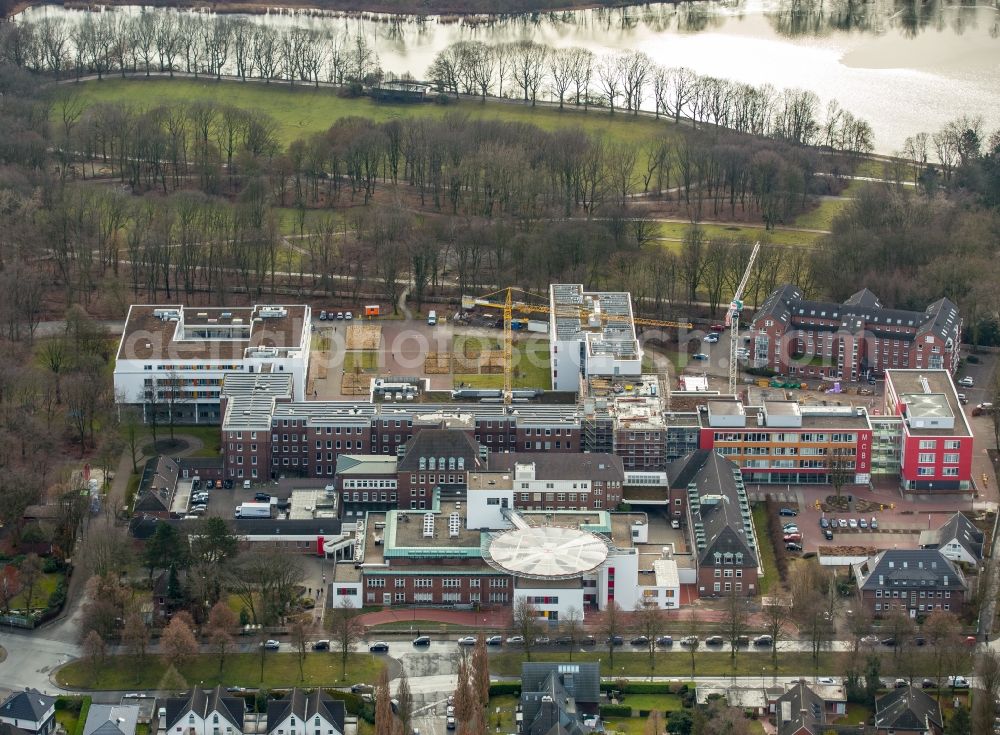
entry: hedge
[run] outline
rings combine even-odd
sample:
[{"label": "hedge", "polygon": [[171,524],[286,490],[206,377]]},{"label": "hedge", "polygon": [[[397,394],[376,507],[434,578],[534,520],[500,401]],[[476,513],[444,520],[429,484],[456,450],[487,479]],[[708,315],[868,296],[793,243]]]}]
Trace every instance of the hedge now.
[{"label": "hedge", "polygon": [[494,682],[490,684],[489,691],[489,695],[494,696],[513,695],[518,696],[520,693],[521,686],[520,682],[510,681],[503,682]]},{"label": "hedge", "polygon": [[670,684],[667,682],[650,682],[630,681],[625,683],[620,687],[616,681],[601,681],[601,691],[620,691],[626,694],[663,694],[670,693]]},{"label": "hedge", "polygon": [[610,717],[631,717],[632,713],[632,707],[625,705],[602,705],[600,708],[600,715],[605,718]]},{"label": "hedge", "polygon": [[83,735],[84,730],[92,701],[92,697],[88,696],[84,696],[80,712],[73,735]]}]

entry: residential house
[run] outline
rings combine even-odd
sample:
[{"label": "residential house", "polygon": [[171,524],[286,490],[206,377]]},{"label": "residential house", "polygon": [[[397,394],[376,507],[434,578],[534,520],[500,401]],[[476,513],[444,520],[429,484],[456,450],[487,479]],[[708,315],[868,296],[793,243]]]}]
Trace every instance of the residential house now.
[{"label": "residential house", "polygon": [[805,680],[800,680],[773,701],[773,706],[777,735],[864,735],[868,731],[864,726],[852,725],[838,725],[835,720],[845,713],[845,701],[842,688],[807,684]]},{"label": "residential house", "polygon": [[920,547],[926,549],[938,549],[950,560],[977,568],[983,561],[984,534],[962,512],[956,512],[942,525],[936,529],[922,532],[919,541]]},{"label": "residential house", "polygon": [[671,498],[681,499],[686,503],[688,531],[698,559],[697,582],[699,596],[705,597],[726,595],[732,592],[740,595],[755,596],[758,588],[758,548],[748,501],[740,469],[736,464],[714,451],[698,450],[670,464],[667,469]]},{"label": "residential house", "polygon": [[55,698],[31,689],[26,690],[12,693],[0,704],[0,723],[6,724],[35,735],[47,735],[55,729]]},{"label": "residential house", "polygon": [[523,663],[522,668],[521,719],[519,725],[520,735],[549,735],[553,733],[569,735],[585,735],[593,731],[599,723],[600,677],[597,663]]},{"label": "residential house", "polygon": [[940,609],[960,614],[968,596],[969,586],[961,570],[938,549],[890,549],[852,566],[860,602],[876,617],[882,617],[894,611],[905,611],[912,618]]},{"label": "residential house", "polygon": [[166,456],[158,456],[149,459],[145,464],[136,495],[132,511],[134,515],[165,519],[170,517],[170,510],[173,497],[176,490],[179,474],[179,467],[176,461]]},{"label": "residential house", "polygon": [[893,690],[875,701],[875,730],[878,735],[940,735],[943,731],[943,722],[940,708],[935,699],[920,689],[910,686]]},{"label": "residential house", "polygon": [[108,705],[94,704],[90,707],[84,726],[83,735],[135,735],[140,712],[139,706],[134,704],[126,705]]},{"label": "residential house", "polygon": [[242,698],[227,696],[221,685],[211,690],[193,689],[188,697],[167,699],[165,703],[165,735],[242,735],[244,728],[245,702]]},{"label": "residential house", "polygon": [[267,735],[344,735],[345,710],[343,701],[333,699],[320,688],[308,693],[296,687],[282,699],[269,702],[267,713]]}]

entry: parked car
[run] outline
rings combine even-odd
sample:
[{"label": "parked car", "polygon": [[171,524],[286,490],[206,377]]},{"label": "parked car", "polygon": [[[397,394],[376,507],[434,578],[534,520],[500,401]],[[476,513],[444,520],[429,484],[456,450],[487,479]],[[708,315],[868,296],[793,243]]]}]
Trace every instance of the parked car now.
[{"label": "parked car", "polygon": [[662,647],[670,647],[673,645],[673,641],[672,636],[668,635],[663,635],[656,638],[656,645]]},{"label": "parked car", "polygon": [[890,647],[896,647],[896,639],[890,636],[881,640],[880,643],[885,646]]},{"label": "parked car", "polygon": [[712,344],[718,343],[719,339],[719,335],[713,332],[707,335],[703,338],[703,342],[707,343]]},{"label": "parked car", "polygon": [[369,651],[375,653],[384,653],[389,651],[389,644],[384,641],[376,641],[369,645]]},{"label": "parked car", "polygon": [[539,636],[534,639],[535,645],[547,645],[551,642],[549,636]]},{"label": "parked car", "polygon": [[494,635],[486,638],[486,644],[498,646],[502,645],[503,641],[502,636],[498,635]]},{"label": "parked car", "polygon": [[422,635],[417,637],[412,640],[412,645],[417,646],[429,646],[431,642],[430,636],[426,635]]},{"label": "parked car", "polygon": [[718,333],[725,331],[725,327],[722,323],[718,323],[710,325],[710,331]]},{"label": "parked car", "polygon": [[591,646],[596,645],[596,639],[593,635],[588,635],[577,642],[583,646]]},{"label": "parked car", "polygon": [[798,526],[793,524],[789,524],[782,528],[784,534],[799,533],[801,532]]},{"label": "parked car", "polygon": [[278,650],[280,647],[280,642],[272,639],[268,639],[260,644],[263,648],[270,650]]},{"label": "parked car", "polygon": [[458,645],[467,646],[474,646],[477,640],[475,636],[465,636],[458,639]]},{"label": "parked car", "polygon": [[933,679],[925,678],[921,682],[921,687],[925,689],[934,688],[938,685],[936,683]]},{"label": "parked car", "polygon": [[827,685],[832,685],[836,684],[835,678],[830,677],[817,677],[817,683]]},{"label": "parked car", "polygon": [[312,644],[312,650],[317,651],[326,651],[330,649],[330,641],[326,639],[317,641]]},{"label": "parked car", "polygon": [[343,312],[337,312],[336,315],[335,319],[338,320],[343,320],[344,316]]},{"label": "parked car", "polygon": [[878,529],[878,523],[877,518],[873,516],[870,520],[870,528],[874,530]]},{"label": "parked car", "polygon": [[858,527],[858,523],[857,519],[853,518],[852,518],[848,520],[848,526],[853,529],[859,528]]},{"label": "parked car", "polygon": [[215,481],[213,480],[207,480],[205,484],[206,489],[210,490],[215,488]]},{"label": "parked car", "polygon": [[791,534],[785,534],[783,538],[784,542],[800,542],[802,539],[802,535],[798,533]]},{"label": "parked car", "polygon": [[917,646],[924,646],[926,643],[926,639],[922,636],[916,636],[912,642]]},{"label": "parked car", "polygon": [[842,528],[847,528],[849,524],[847,519],[842,518],[840,519],[839,520],[839,527]]},{"label": "parked car", "polygon": [[954,676],[948,676],[947,685],[954,688],[968,688],[969,686],[968,680],[963,676]]},{"label": "parked car", "polygon": [[787,516],[794,517],[798,515],[798,511],[794,509],[784,507],[779,510],[779,516]]},{"label": "parked car", "polygon": [[680,645],[685,646],[691,646],[697,644],[698,640],[696,636],[687,636],[679,640]]},{"label": "parked car", "polygon": [[958,393],[957,395],[959,400],[962,405],[967,405],[968,403],[968,399],[965,393]]},{"label": "parked car", "polygon": [[351,693],[358,694],[365,693],[369,693],[374,691],[374,687],[371,685],[363,683],[355,683],[350,688]]},{"label": "parked car", "polygon": [[773,640],[772,636],[768,635],[760,635],[753,639],[753,645],[760,647],[771,647],[773,644]]},{"label": "parked car", "polygon": [[819,522],[822,529],[827,529],[830,525],[829,521],[826,517],[822,517]]},{"label": "parked car", "polygon": [[353,318],[353,314],[351,311],[347,311],[344,316],[345,320],[349,321],[354,319]]},{"label": "parked car", "polygon": [[227,479],[223,481],[223,487],[226,489],[233,489],[234,485],[234,481],[231,479]]},{"label": "parked car", "polygon": [[874,635],[868,635],[860,638],[860,643],[864,645],[875,645],[879,643],[879,638]]},{"label": "parked car", "polygon": [[787,531],[790,529],[796,529],[797,531],[797,522],[790,521],[783,524],[783,528]]},{"label": "parked car", "polygon": [[506,639],[506,644],[519,645],[524,644],[525,640],[523,636],[519,635],[514,635],[516,636],[511,636]]},{"label": "parked car", "polygon": [[199,516],[204,515],[207,511],[207,506],[203,505],[200,505],[192,507],[188,510],[188,516]]},{"label": "parked car", "polygon": [[606,641],[609,645],[614,646],[620,646],[624,644],[624,640],[623,636],[619,635],[615,635],[609,637]]},{"label": "parked car", "polygon": [[448,716],[446,719],[446,730],[456,730],[456,720],[454,716]]},{"label": "parked car", "polygon": [[702,361],[706,361],[710,358],[707,354],[699,352],[700,353],[695,353],[691,356],[695,360]]},{"label": "parked car", "polygon": [[327,319],[327,313],[325,310],[321,310],[319,317],[319,320],[324,321],[328,320]]},{"label": "parked car", "polygon": [[974,416],[979,416],[992,410],[993,404],[989,402],[980,403],[973,409],[972,414]]},{"label": "parked car", "polygon": [[784,544],[787,551],[801,552],[803,550],[803,546],[799,543],[795,542],[791,542]]},{"label": "parked car", "polygon": [[958,381],[959,385],[966,388],[971,388],[975,386],[975,380],[970,376],[965,376]]},{"label": "parked car", "polygon": [[862,518],[858,520],[858,524],[861,529],[867,529],[868,527],[868,523],[866,519]]},{"label": "parked car", "polygon": [[557,645],[573,645],[574,641],[572,636],[560,636],[555,639],[554,642]]},{"label": "parked car", "polygon": [[893,684],[894,688],[905,688],[908,686],[908,682],[906,679],[898,678],[895,679]]},{"label": "parked car", "polygon": [[642,635],[634,637],[630,640],[630,644],[634,646],[648,646],[649,642],[649,637]]},{"label": "parked car", "polygon": [[720,646],[724,644],[724,640],[722,636],[715,635],[717,636],[711,636],[705,639],[706,645],[716,646]]},{"label": "parked car", "polygon": [[833,540],[834,536],[833,532],[829,529],[825,529],[823,532],[824,538],[827,540]]}]

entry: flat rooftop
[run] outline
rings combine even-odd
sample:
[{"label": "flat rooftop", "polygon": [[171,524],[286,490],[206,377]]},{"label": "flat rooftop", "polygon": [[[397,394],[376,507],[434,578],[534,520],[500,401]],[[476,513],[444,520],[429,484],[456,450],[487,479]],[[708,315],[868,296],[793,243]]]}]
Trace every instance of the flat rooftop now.
[{"label": "flat rooftop", "polygon": [[[439,513],[429,510],[403,510],[395,511],[394,536],[390,539],[392,548],[409,548],[424,549],[445,548],[452,549],[461,547],[479,549],[481,544],[481,533],[478,529],[472,530],[466,529],[465,511],[467,503],[459,501],[445,501],[440,503]],[[452,514],[457,514],[459,521],[457,535],[452,535],[449,526],[449,519]],[[433,517],[434,522],[429,535],[424,532],[424,516]],[[393,515],[390,511],[388,515],[390,522]]]},{"label": "flat rooftop", "polygon": [[498,489],[509,490],[513,488],[513,473],[508,471],[502,472],[481,472],[469,473],[467,479],[467,486],[468,490],[494,490]]},{"label": "flat rooftop", "polygon": [[550,305],[554,326],[552,338],[561,341],[577,339],[586,340],[588,352],[593,355],[609,355],[619,359],[639,359],[639,349],[635,334],[630,294],[626,292],[585,292],[581,284],[551,284],[550,289]]},{"label": "flat rooftop", "polygon": [[304,349],[307,306],[293,305],[215,308],[201,307],[189,308],[182,305],[134,305],[130,307],[117,355],[117,360],[242,360],[248,351],[259,348]]}]

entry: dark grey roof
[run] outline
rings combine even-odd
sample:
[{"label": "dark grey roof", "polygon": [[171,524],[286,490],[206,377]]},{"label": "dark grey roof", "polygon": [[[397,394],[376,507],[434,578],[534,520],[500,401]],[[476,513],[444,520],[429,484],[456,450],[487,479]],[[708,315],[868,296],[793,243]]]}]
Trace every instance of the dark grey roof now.
[{"label": "dark grey roof", "polygon": [[809,688],[804,681],[800,680],[775,701],[775,711],[778,735],[787,735],[800,732],[803,728],[808,732],[817,735],[826,732],[824,725],[825,720],[823,699]]},{"label": "dark grey roof", "polygon": [[598,664],[582,662],[563,663],[526,662],[522,664],[521,687],[523,692],[541,691],[547,678],[553,673],[562,674],[563,686],[580,703],[597,703],[600,699],[600,679]]},{"label": "dark grey roof", "polygon": [[884,729],[910,731],[922,731],[931,730],[929,723],[935,724],[939,729],[942,725],[941,713],[936,700],[918,688],[910,686],[893,690],[876,700],[875,724],[877,729]]},{"label": "dark grey roof", "polygon": [[201,469],[224,470],[224,465],[222,455],[215,457],[184,457],[178,458],[177,463],[181,469]]},{"label": "dark grey roof", "polygon": [[[699,562],[714,558],[715,554],[742,554],[744,558],[740,566],[755,566],[757,562],[756,547],[750,539],[749,505],[737,465],[713,451],[697,450],[669,464],[667,468],[668,479],[672,488],[685,489],[696,488],[698,502],[688,502],[692,526],[691,530],[695,535]],[[704,541],[699,544],[697,538],[698,531],[704,531]]]},{"label": "dark grey roof", "polygon": [[0,716],[7,718],[37,722],[41,722],[46,712],[54,706],[55,698],[41,693],[32,689],[11,693],[8,697],[0,706]]},{"label": "dark grey roof", "polygon": [[[839,322],[839,327],[829,327],[856,331],[859,327],[878,335],[899,327],[913,328],[916,332],[906,335],[892,331],[893,338],[912,340],[922,335],[932,333],[944,341],[958,338],[961,321],[955,304],[944,297],[928,306],[923,312],[900,309],[890,309],[883,307],[877,296],[866,288],[853,294],[841,304],[824,301],[803,300],[800,289],[786,283],[770,294],[755,315],[755,323],[764,318],[782,320],[788,327],[796,317],[825,319]],[[815,324],[814,329],[823,328]]]},{"label": "dark grey roof", "polygon": [[409,472],[418,471],[420,458],[464,458],[464,470],[482,469],[480,458],[479,445],[464,430],[450,429],[423,429],[415,434],[413,438],[406,443],[403,456],[398,463],[397,470],[401,472]]},{"label": "dark grey roof", "polygon": [[138,488],[140,492],[153,487],[158,488],[167,488],[171,494],[175,488],[179,474],[179,468],[177,462],[166,456],[161,456],[149,458],[145,464]]},{"label": "dark grey roof", "polygon": [[[256,536],[269,535],[277,536],[288,535],[338,535],[341,531],[341,520],[331,518],[304,519],[250,519],[226,519],[230,529],[235,535],[242,536],[252,535]],[[202,519],[170,520],[184,531],[192,531],[198,528]]]},{"label": "dark grey roof", "polygon": [[583,715],[597,712],[600,696],[600,685],[598,663],[522,663],[522,692],[520,700],[523,719],[522,735],[587,735],[590,729],[583,725]]},{"label": "dark grey roof", "polygon": [[860,590],[873,590],[891,588],[926,588],[946,590],[966,590],[967,586],[964,576],[958,568],[937,549],[894,549],[884,551],[854,566],[854,570]]},{"label": "dark grey roof", "polygon": [[170,698],[165,701],[167,730],[170,731],[191,712],[202,718],[207,718],[211,713],[216,712],[224,719],[231,723],[238,732],[243,730],[245,707],[245,702],[242,698],[226,696],[221,684],[212,690],[205,690],[194,688],[188,698]]},{"label": "dark grey roof", "polygon": [[962,512],[956,512],[939,528],[928,534],[935,540],[931,543],[921,545],[927,548],[939,548],[952,541],[958,542],[975,560],[983,560],[984,535]]},{"label": "dark grey roof", "polygon": [[160,513],[169,511],[170,497],[164,490],[158,488],[142,490],[138,494],[133,509],[133,513],[137,514],[144,513]]},{"label": "dark grey roof", "polygon": [[510,452],[490,454],[489,471],[512,471],[515,464],[529,464],[534,463],[536,480],[564,480],[583,479],[609,482],[613,481],[624,482],[624,467],[622,458],[613,454],[601,453],[589,453],[551,452],[547,453]]},{"label": "dark grey roof", "polygon": [[324,690],[320,689],[307,693],[300,689],[296,688],[282,699],[269,702],[267,712],[267,732],[271,732],[291,714],[302,720],[306,720],[318,714],[329,722],[333,724],[338,733],[344,733],[345,710],[343,701],[331,698]]},{"label": "dark grey roof", "polygon": [[93,704],[89,710],[84,726],[83,735],[134,735],[139,717],[139,705],[111,705]]},{"label": "dark grey roof", "polygon": [[0,722],[0,735],[31,735],[27,731],[7,723]]}]

